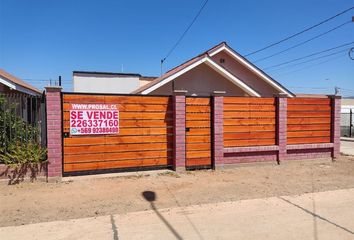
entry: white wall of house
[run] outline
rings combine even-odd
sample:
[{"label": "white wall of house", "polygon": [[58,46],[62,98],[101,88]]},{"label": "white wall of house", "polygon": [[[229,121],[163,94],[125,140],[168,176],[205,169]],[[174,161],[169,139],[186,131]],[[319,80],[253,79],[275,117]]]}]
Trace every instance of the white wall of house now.
[{"label": "white wall of house", "polygon": [[276,94],[280,92],[273,86],[268,83],[258,75],[248,68],[243,65],[239,62],[234,60],[230,55],[223,51],[211,57],[213,60],[225,68],[237,77],[241,79],[249,86],[258,92],[263,97],[271,97]]},{"label": "white wall of house", "polygon": [[238,87],[229,80],[228,80],[210,67],[203,63],[186,73],[178,77],[174,80],[174,84],[170,82],[155,90],[150,93],[150,95],[169,95],[173,94],[173,90],[187,90],[187,95],[200,96],[208,96],[212,95],[214,91],[225,91],[225,96],[249,96],[242,89]]},{"label": "white wall of house", "polygon": [[349,113],[351,108],[353,112],[354,108],[354,99],[342,99],[341,102],[341,112],[344,113]]},{"label": "white wall of house", "polygon": [[110,74],[76,73],[74,71],[73,78],[73,88],[74,92],[95,93],[117,93],[126,94],[131,92],[136,89],[140,86],[139,75],[118,75]]}]

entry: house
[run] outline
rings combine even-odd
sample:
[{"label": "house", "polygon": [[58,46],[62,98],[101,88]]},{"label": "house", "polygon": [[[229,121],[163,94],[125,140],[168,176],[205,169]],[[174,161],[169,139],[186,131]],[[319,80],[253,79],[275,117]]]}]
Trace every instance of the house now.
[{"label": "house", "polygon": [[343,100],[342,98],[341,113],[341,136],[344,137],[353,137],[354,135],[354,98],[344,98]]},{"label": "house", "polygon": [[128,93],[147,95],[171,95],[176,90],[185,90],[187,95],[200,96],[209,96],[216,91],[221,91],[230,96],[243,96],[266,97],[271,97],[275,94],[283,94],[289,97],[296,96],[279,83],[235,51],[224,42],[222,42],[203,53],[170,70],[158,78],[147,78],[137,74],[81,72],[74,72],[74,92],[83,92]]},{"label": "house", "polygon": [[4,97],[7,101],[1,103],[1,109],[7,109],[11,107],[15,107],[15,111],[17,115],[27,122],[33,124],[38,122],[40,118],[41,104],[45,104],[41,101],[42,99],[42,92],[38,89],[0,68],[0,96]]},{"label": "house", "polygon": [[102,72],[80,71],[73,71],[73,86],[74,92],[95,93],[111,93],[128,94],[140,87],[150,82],[157,77],[151,77],[143,76],[139,74],[135,73],[122,73]]},{"label": "house", "polygon": [[238,96],[271,97],[279,93],[284,94],[289,97],[293,97],[294,94],[246,59],[239,54],[224,42],[170,70],[160,77],[132,92],[136,94],[171,94],[176,90],[183,90],[187,91],[187,95],[200,96],[208,96],[217,91],[225,92],[225,95]]},{"label": "house", "polygon": [[40,90],[34,87],[20,79],[2,69],[0,69],[0,93],[15,93],[28,95],[35,96],[39,96],[43,93]]}]

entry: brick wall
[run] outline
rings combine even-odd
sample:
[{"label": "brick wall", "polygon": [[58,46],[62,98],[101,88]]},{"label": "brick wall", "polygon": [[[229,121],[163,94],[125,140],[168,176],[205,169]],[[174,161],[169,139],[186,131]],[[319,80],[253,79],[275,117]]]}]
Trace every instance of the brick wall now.
[{"label": "brick wall", "polygon": [[62,119],[61,96],[61,87],[46,87],[46,101],[47,123],[47,130],[48,166],[47,175],[48,173],[48,178],[58,178],[62,177]]},{"label": "brick wall", "polygon": [[[45,162],[44,164],[40,164],[36,166],[29,167],[24,171],[26,172],[24,178],[26,179],[33,180],[41,178],[46,178],[47,174],[47,165]],[[13,182],[17,179],[15,179],[18,174],[14,174],[14,169],[4,164],[0,164],[0,180],[8,180],[10,184],[11,183]]]},{"label": "brick wall", "polygon": [[185,132],[186,128],[185,117],[185,113],[186,99],[184,95],[177,95],[173,96],[173,101],[174,123],[174,139],[173,143],[174,147],[174,157],[173,164],[174,170],[184,170],[185,168],[186,156],[185,157],[186,147],[186,134]]},{"label": "brick wall", "polygon": [[331,141],[333,144],[332,154],[332,158],[335,158],[339,156],[340,152],[340,124],[341,118],[340,120],[341,114],[341,98],[337,96],[332,96],[332,104],[331,102],[332,108],[332,112],[331,137]]},{"label": "brick wall", "polygon": [[212,101],[213,107],[212,105],[213,115],[212,121],[213,127],[213,140],[212,145],[213,151],[213,155],[212,157],[214,165],[213,168],[217,169],[218,168],[222,168],[224,164],[223,151],[223,100],[223,96],[214,96]]},{"label": "brick wall", "polygon": [[283,96],[282,96],[277,97],[277,144],[279,148],[278,150],[277,159],[278,163],[286,159],[287,151],[286,147],[287,145],[287,98]]}]

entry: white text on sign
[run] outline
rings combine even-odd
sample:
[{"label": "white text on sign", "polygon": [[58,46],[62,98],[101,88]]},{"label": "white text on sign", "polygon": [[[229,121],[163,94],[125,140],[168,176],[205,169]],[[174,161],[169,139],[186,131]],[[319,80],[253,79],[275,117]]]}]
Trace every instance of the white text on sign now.
[{"label": "white text on sign", "polygon": [[119,134],[119,113],[117,105],[105,104],[71,104],[70,117],[70,134],[73,135],[103,134]]}]

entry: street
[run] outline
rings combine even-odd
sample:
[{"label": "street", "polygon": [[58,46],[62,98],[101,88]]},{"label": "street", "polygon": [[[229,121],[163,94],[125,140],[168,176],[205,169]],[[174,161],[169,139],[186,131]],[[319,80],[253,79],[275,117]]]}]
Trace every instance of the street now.
[{"label": "street", "polygon": [[154,201],[150,198],[151,209],[147,211],[141,211],[124,214],[110,215],[92,218],[86,218],[7,227],[0,228],[0,239],[30,239],[45,239],[49,240],[60,239],[111,239],[115,240],[134,239],[316,239],[354,239],[354,233],[354,189],[345,189],[332,191],[305,194],[298,196],[286,196],[198,205],[161,209],[156,208]]}]

